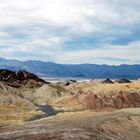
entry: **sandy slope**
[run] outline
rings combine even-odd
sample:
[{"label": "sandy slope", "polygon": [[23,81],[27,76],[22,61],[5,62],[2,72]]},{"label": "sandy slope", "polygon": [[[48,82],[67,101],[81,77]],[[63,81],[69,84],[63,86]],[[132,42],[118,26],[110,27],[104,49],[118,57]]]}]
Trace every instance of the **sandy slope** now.
[{"label": "sandy slope", "polygon": [[8,86],[2,83],[0,83],[0,122],[2,122],[6,121],[6,123],[9,121],[17,121],[26,120],[26,119],[31,117],[32,115],[37,114],[36,107],[36,106],[27,100],[24,99],[19,96],[18,95],[18,90],[14,88]]}]

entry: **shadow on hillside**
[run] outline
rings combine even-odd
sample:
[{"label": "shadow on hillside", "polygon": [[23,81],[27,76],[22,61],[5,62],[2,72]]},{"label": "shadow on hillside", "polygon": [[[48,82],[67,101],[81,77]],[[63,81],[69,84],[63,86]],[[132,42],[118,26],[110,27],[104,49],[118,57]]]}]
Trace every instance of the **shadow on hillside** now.
[{"label": "shadow on hillside", "polygon": [[51,116],[54,116],[61,112],[74,112],[81,111],[84,109],[72,110],[66,110],[68,111],[61,110],[57,111],[50,105],[46,105],[42,106],[36,105],[39,109],[40,110],[44,112],[44,114],[32,116],[28,121],[32,121],[37,120]]},{"label": "shadow on hillside", "polygon": [[36,105],[39,109],[40,110],[44,112],[46,114],[36,115],[34,116],[29,119],[28,121],[32,121],[40,119],[47,117],[56,115],[58,113],[63,111],[57,111],[53,108],[51,107],[53,106],[47,105],[42,106]]}]

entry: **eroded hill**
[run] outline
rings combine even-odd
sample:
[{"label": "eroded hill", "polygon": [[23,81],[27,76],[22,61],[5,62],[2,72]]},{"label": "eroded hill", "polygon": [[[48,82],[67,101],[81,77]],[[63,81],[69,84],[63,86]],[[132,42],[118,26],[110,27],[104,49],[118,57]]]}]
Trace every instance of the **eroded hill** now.
[{"label": "eroded hill", "polygon": [[33,115],[38,114],[37,109],[37,108],[34,104],[27,100],[19,96],[18,95],[18,90],[12,87],[10,87],[2,83],[0,83],[0,122],[16,121],[20,120],[18,121],[23,121],[30,118]]},{"label": "eroded hill", "polygon": [[[1,77],[0,88],[0,139],[2,140],[6,139],[11,140],[21,139],[32,140],[38,140],[42,139],[47,140],[94,140],[123,140],[139,140],[140,134],[140,80],[132,81],[132,82],[126,79],[116,80],[118,81],[113,81],[109,79],[102,81],[91,80],[91,81],[78,82],[71,80],[64,82],[52,83],[48,83],[34,75],[30,73],[22,71],[18,73],[12,72],[12,76],[9,71],[4,71],[0,73]],[[19,84],[19,86],[12,86],[16,84]],[[31,86],[29,83],[33,80]]]},{"label": "eroded hill", "polygon": [[109,109],[117,109],[133,107],[140,107],[140,81],[138,80],[131,83],[124,83],[122,84],[114,82],[113,84],[103,83],[99,81],[77,82],[71,83],[71,84],[67,86],[66,84],[62,83],[57,83],[53,84],[45,85],[35,90],[31,91],[22,92],[22,96],[26,99],[29,100],[34,103],[40,105],[50,105],[54,107],[55,109],[66,110],[92,109],[97,111]]}]

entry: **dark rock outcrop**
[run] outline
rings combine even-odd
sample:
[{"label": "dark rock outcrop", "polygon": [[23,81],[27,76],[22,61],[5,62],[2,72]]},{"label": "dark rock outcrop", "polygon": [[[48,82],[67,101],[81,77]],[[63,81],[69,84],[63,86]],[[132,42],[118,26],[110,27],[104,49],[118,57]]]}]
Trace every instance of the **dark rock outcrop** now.
[{"label": "dark rock outcrop", "polygon": [[73,83],[74,83],[78,82],[75,80],[67,80],[65,83],[66,86],[68,86]]},{"label": "dark rock outcrop", "polygon": [[22,70],[15,72],[9,70],[3,69],[1,70],[0,71],[0,81],[1,81],[9,85],[9,86],[18,87],[21,85],[27,85],[28,87],[41,86],[45,83],[47,82],[45,81],[34,74],[30,73],[26,71],[22,71]]},{"label": "dark rock outcrop", "polygon": [[102,83],[113,84],[113,81],[108,78],[109,79],[107,79],[103,81],[102,82]]},{"label": "dark rock outcrop", "polygon": [[123,79],[116,80],[117,83],[131,83],[131,81],[127,79],[121,78]]}]

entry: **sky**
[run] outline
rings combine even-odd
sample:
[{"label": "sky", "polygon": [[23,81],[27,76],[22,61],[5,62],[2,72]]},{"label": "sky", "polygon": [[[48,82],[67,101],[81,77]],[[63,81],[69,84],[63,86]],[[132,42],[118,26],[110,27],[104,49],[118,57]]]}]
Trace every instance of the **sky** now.
[{"label": "sky", "polygon": [[84,63],[103,64],[115,65],[126,64],[140,64],[140,0],[0,0],[0,57],[2,58],[22,60],[39,60],[53,62],[57,63],[74,64]]}]

